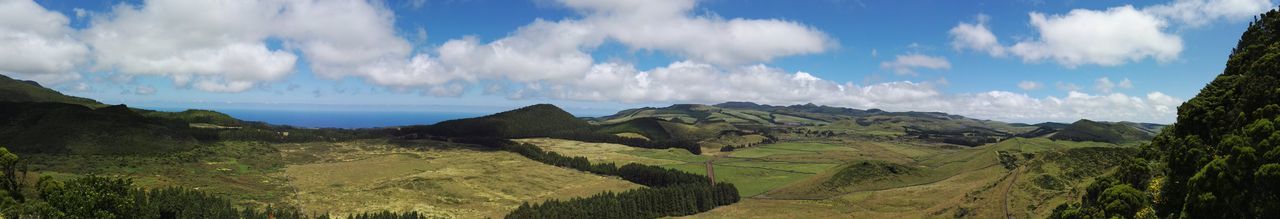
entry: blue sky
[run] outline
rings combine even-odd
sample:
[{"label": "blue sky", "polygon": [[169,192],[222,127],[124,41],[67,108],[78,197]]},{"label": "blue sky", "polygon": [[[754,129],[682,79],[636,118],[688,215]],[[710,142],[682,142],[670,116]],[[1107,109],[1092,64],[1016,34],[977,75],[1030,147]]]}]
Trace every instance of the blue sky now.
[{"label": "blue sky", "polygon": [[[1066,121],[1082,119],[1170,122],[1176,115],[1176,105],[1189,98],[1221,71],[1227,56],[1253,15],[1276,7],[1268,0],[1070,1],[841,1],[693,0],[647,1],[537,0],[529,1],[453,0],[347,2],[271,1],[219,3],[188,1],[117,1],[15,0],[1,4],[0,9],[22,11],[1,27],[0,48],[9,47],[0,58],[21,56],[62,61],[49,63],[0,62],[0,74],[36,80],[69,94],[98,99],[107,103],[169,108],[276,108],[302,110],[494,111],[542,102],[555,103],[579,114],[602,114],[630,107],[732,101],[752,101],[773,104],[813,103],[858,108],[946,112],[980,118],[1019,122]],[[978,41],[986,32],[995,42]],[[973,26],[982,31],[956,31]]]}]

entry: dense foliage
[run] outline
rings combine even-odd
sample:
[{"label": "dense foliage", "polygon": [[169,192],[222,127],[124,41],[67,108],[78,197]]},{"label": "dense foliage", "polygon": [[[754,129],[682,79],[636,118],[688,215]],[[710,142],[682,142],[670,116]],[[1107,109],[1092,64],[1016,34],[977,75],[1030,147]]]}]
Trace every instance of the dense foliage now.
[{"label": "dense foliage", "polygon": [[1280,121],[1280,77],[1280,11],[1273,10],[1262,15],[1249,26],[1231,55],[1223,73],[1201,90],[1199,94],[1179,107],[1177,123],[1164,129],[1143,152],[1144,156],[1155,161],[1148,165],[1141,161],[1122,166],[1116,174],[1093,183],[1079,204],[1059,206],[1054,213],[1054,217],[1065,218],[1134,217],[1143,218],[1280,218],[1280,130],[1276,126]]},{"label": "dense foliage", "polygon": [[547,152],[534,145],[512,142],[507,140],[491,138],[468,138],[464,142],[514,152],[533,160],[557,166],[570,168],[602,175],[617,176],[631,182],[647,186],[646,188],[634,189],[619,193],[605,193],[586,198],[577,198],[563,201],[559,200],[552,200],[539,204],[525,204],[511,213],[507,218],[651,218],[688,215],[706,211],[715,207],[735,203],[740,199],[738,191],[734,185],[727,183],[710,183],[706,177],[677,170],[633,163],[619,167],[612,163],[602,164],[591,164],[586,157],[569,157],[553,152]]},{"label": "dense foliage", "polygon": [[196,143],[195,139],[185,132],[185,127],[170,124],[160,119],[151,118],[140,115],[121,105],[94,109],[80,105],[48,102],[0,102],[0,144],[13,145],[12,150],[21,153],[71,153],[94,154],[126,154],[171,152],[185,149]]},{"label": "dense foliage", "polygon": [[1274,10],[1264,14],[1251,24],[1230,56],[1224,72],[1202,90],[1199,95],[1180,106],[1177,123],[1156,138],[1152,145],[1159,151],[1160,158],[1167,162],[1167,177],[1160,199],[1156,201],[1157,211],[1162,215],[1197,218],[1212,217],[1241,218],[1269,218],[1280,217],[1280,131],[1275,126],[1280,120],[1280,66],[1280,12]]},{"label": "dense foliage", "polygon": [[576,198],[565,201],[552,200],[539,204],[530,205],[526,203],[512,212],[505,218],[656,218],[672,216],[690,215],[711,210],[715,207],[734,203],[738,201],[737,190],[732,184],[724,183],[718,183],[713,186],[709,186],[703,183],[683,184],[645,189],[638,189],[617,193],[608,192],[584,198]]}]

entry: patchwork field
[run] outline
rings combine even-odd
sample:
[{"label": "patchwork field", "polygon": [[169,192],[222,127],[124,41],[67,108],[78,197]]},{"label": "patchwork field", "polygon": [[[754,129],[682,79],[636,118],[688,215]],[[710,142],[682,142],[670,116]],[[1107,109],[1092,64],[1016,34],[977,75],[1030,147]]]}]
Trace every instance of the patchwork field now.
[{"label": "patchwork field", "polygon": [[[688,217],[693,218],[829,218],[962,217],[993,218],[1004,217],[1007,202],[1009,214],[1018,217],[1045,217],[1054,207],[1070,198],[1094,176],[1110,169],[1109,161],[1119,159],[1108,154],[1125,154],[1121,150],[1132,147],[1102,143],[1058,141],[1041,138],[1028,139],[1019,138],[974,148],[952,147],[906,142],[877,142],[843,139],[817,139],[762,145],[719,155],[714,165],[717,180],[734,183],[745,198],[739,203]],[[523,139],[519,141],[538,145],[548,150],[575,156],[585,156],[599,162],[640,162],[659,165],[698,174],[705,174],[705,162],[713,157],[708,155],[693,155],[678,149],[660,150],[552,139]]]},{"label": "patchwork field", "polygon": [[468,218],[501,217],[524,202],[538,202],[546,199],[588,196],[607,191],[622,191],[640,186],[619,179],[603,177],[569,169],[545,165],[508,152],[480,151],[460,148],[421,150],[413,150],[389,148],[378,150],[358,149],[346,150],[356,146],[339,144],[328,150],[345,151],[325,155],[339,160],[285,167],[284,174],[290,179],[289,183],[297,189],[297,205],[306,211],[344,214],[350,212],[382,210],[404,211],[413,210],[447,218]]},{"label": "patchwork field", "polygon": [[205,146],[189,152],[164,156],[32,156],[34,174],[62,179],[68,179],[89,174],[131,177],[137,185],[147,188],[181,186],[226,196],[241,205],[264,206],[295,206],[307,212],[340,215],[359,211],[412,210],[443,218],[500,218],[524,202],[534,203],[553,198],[560,199],[588,196],[607,191],[622,191],[642,186],[622,180],[539,163],[510,152],[477,150],[465,146],[431,141],[395,142],[384,140],[367,140],[335,143],[274,144],[227,142]]}]

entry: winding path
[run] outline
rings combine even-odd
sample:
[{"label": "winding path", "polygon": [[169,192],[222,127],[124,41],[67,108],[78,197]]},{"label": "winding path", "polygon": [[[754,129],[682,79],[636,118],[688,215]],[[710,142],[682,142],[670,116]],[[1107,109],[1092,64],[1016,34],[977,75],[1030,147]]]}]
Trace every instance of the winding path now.
[{"label": "winding path", "polygon": [[1009,194],[1011,190],[1016,184],[1018,177],[1021,172],[1019,167],[1012,170],[1011,177],[1010,181],[1008,186],[1006,186],[1003,194],[1003,202],[1004,213],[1006,216],[1006,218],[1015,218],[1011,213],[1010,215],[1009,204]]}]

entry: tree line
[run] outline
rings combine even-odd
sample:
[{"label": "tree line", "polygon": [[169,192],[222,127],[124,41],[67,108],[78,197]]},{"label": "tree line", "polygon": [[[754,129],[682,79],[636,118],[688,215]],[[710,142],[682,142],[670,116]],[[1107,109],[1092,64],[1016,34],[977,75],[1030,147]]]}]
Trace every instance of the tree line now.
[{"label": "tree line", "polygon": [[506,218],[652,218],[689,215],[707,211],[713,208],[734,203],[740,200],[740,196],[735,186],[729,183],[711,183],[707,177],[667,168],[633,163],[619,167],[612,163],[598,164],[591,164],[587,158],[579,156],[571,157],[552,152],[545,151],[535,145],[512,142],[504,139],[484,138],[458,139],[464,143],[470,143],[513,152],[534,160],[552,165],[590,172],[601,175],[616,176],[628,181],[647,186],[646,188],[635,189],[617,193],[608,192],[585,198],[577,198],[566,200],[550,200],[540,204],[524,204],[509,214]]}]

